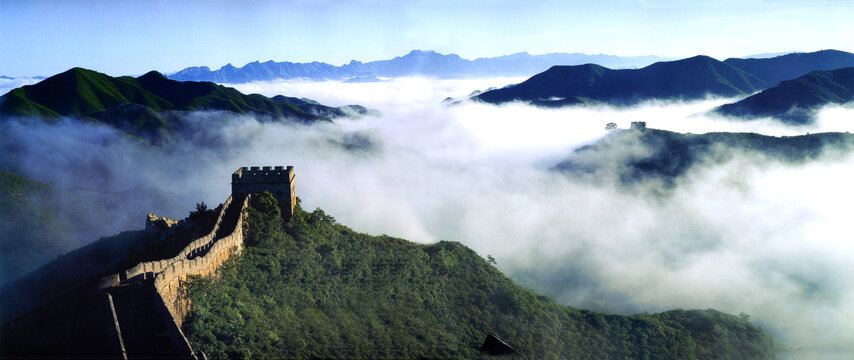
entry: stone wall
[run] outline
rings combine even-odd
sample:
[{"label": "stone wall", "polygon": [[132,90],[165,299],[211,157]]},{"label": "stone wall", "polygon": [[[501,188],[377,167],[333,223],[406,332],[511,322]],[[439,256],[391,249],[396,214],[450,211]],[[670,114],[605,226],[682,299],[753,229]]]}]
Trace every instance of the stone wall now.
[{"label": "stone wall", "polygon": [[151,278],[162,271],[169,265],[180,260],[208,250],[212,246],[226,210],[230,204],[233,197],[229,196],[219,213],[215,224],[211,231],[206,235],[193,241],[175,256],[169,259],[142,262],[129,269],[119,273],[117,279],[115,274],[104,277],[101,281],[101,288],[119,285],[116,281],[120,282],[140,276],[141,280]]},{"label": "stone wall", "polygon": [[248,206],[249,196],[247,196],[242,203],[236,225],[232,233],[212,243],[208,243],[204,245],[207,251],[203,256],[194,257],[190,256],[193,252],[199,252],[200,247],[188,252],[188,256],[172,262],[155,275],[154,285],[179,327],[187,313],[188,307],[186,300],[181,297],[181,285],[189,275],[199,275],[203,276],[214,274],[217,268],[234,254],[240,252],[243,247],[243,223],[245,216],[244,210]]},{"label": "stone wall", "polygon": [[[190,359],[196,357],[180,328],[189,310],[189,302],[182,294],[182,284],[191,275],[204,276],[214,274],[217,268],[233,255],[240,252],[243,247],[243,233],[246,210],[251,196],[246,196],[238,206],[234,228],[230,234],[216,238],[227,211],[232,204],[233,196],[230,196],[223,205],[216,222],[210,233],[193,241],[173,258],[154,261],[142,262],[125,271],[103,277],[98,283],[101,289],[118,286],[129,280],[133,282],[153,279],[154,289],[162,300],[163,306],[168,314],[171,330],[168,331],[176,344],[176,348],[189,354]],[[122,334],[118,332],[116,341],[122,342]],[[126,358],[127,354],[115,354]]]}]

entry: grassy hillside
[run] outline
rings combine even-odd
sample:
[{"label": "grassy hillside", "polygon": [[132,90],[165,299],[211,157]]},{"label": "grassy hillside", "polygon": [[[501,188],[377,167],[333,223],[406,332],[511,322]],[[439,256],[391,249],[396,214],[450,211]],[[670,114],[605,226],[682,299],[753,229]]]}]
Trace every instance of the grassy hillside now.
[{"label": "grassy hillside", "polygon": [[805,124],[814,121],[815,111],[823,105],[834,104],[842,104],[854,101],[854,66],[830,71],[816,71],[796,79],[781,82],[778,86],[771,88],[732,104],[726,104],[714,110],[720,114],[750,118],[763,117],[774,117],[791,124]]},{"label": "grassy hillside", "polygon": [[15,89],[0,98],[0,115],[29,116],[56,118],[63,116],[80,117],[106,123],[126,132],[151,138],[159,137],[161,132],[169,132],[180,126],[175,116],[167,116],[172,113],[202,110],[226,111],[237,114],[251,114],[272,119],[306,122],[328,120],[334,117],[354,115],[367,110],[357,106],[335,108],[293,98],[279,97],[273,99],[257,94],[245,95],[234,89],[209,82],[181,82],[168,79],[161,74],[153,71],[137,78],[127,77],[113,77],[83,68],[74,68],[34,84]]},{"label": "grassy hillside", "polygon": [[577,104],[579,99],[587,99],[617,105],[629,105],[649,99],[698,99],[709,95],[726,96],[746,95],[768,86],[763,80],[738,68],[706,56],[697,56],[691,58],[668,62],[661,62],[639,69],[613,70],[598,65],[590,64],[575,66],[555,66],[517,85],[485,92],[474,98],[478,100],[491,103],[501,103],[520,100],[548,106],[551,101],[560,105],[567,99],[575,99],[568,104]]},{"label": "grassy hillside", "polygon": [[282,224],[274,199],[268,195],[254,198],[248,221],[247,250],[221,267],[216,278],[195,278],[187,289],[193,308],[183,327],[197,353],[203,352],[210,358],[243,357],[284,358],[482,358],[478,350],[489,331],[517,349],[523,358],[550,359],[774,359],[775,343],[764,331],[741,318],[711,310],[675,310],[662,313],[627,316],[608,315],[564,306],[517,286],[486,260],[459,243],[445,241],[426,246],[387,236],[370,236],[350,230],[319,209],[309,213],[299,210],[287,224]]}]

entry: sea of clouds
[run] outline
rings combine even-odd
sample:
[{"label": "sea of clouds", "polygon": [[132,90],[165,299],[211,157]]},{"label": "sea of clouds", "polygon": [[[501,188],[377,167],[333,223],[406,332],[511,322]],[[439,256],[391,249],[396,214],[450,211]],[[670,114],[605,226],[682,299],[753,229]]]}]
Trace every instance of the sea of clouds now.
[{"label": "sea of clouds", "polygon": [[[655,180],[628,186],[604,178],[597,183],[552,169],[576,149],[606,136],[605,123],[613,122],[625,130],[632,121],[645,121],[648,127],[686,133],[733,131],[783,136],[825,131],[851,131],[852,109],[833,106],[820,111],[816,125],[790,128],[770,120],[736,121],[705,114],[709,109],[735,99],[709,99],[691,102],[650,102],[622,110],[608,107],[544,109],[518,104],[500,106],[472,103],[442,104],[444,98],[464,99],[471,91],[515,83],[522,79],[445,80],[406,78],[374,83],[302,82],[298,81],[231,85],[245,93],[307,97],[332,106],[358,104],[379,110],[383,115],[304,126],[256,121],[253,117],[213,112],[188,113],[187,122],[194,125],[184,139],[157,147],[96,124],[64,119],[56,124],[11,121],[1,122],[3,169],[63,187],[127,194],[114,208],[124,216],[104,227],[104,235],[142,227],[146,212],[181,218],[200,201],[212,205],[222,202],[230,192],[230,174],[240,166],[295,165],[297,193],[307,211],[319,207],[356,231],[402,237],[416,242],[457,241],[497,260],[497,266],[518,283],[567,305],[623,314],[679,308],[712,308],[735,314],[745,313],[788,347],[787,357],[809,359],[848,359],[854,352],[854,257],[847,210],[854,202],[854,187],[849,186],[854,155],[832,153],[806,163],[779,162],[758,154],[731,151],[725,162],[690,168],[667,192]],[[642,144],[622,151],[645,151]]]}]

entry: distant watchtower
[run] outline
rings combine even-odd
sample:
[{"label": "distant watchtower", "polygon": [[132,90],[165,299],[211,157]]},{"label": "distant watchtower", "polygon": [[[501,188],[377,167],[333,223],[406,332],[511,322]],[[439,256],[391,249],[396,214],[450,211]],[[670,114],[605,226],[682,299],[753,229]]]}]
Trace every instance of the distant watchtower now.
[{"label": "distant watchtower", "polygon": [[631,122],[631,129],[634,130],[638,130],[642,131],[646,129],[646,122],[642,121],[633,121],[635,122]]},{"label": "distant watchtower", "polygon": [[293,166],[277,166],[273,167],[269,166],[259,167],[256,166],[252,167],[242,167],[235,171],[232,176],[232,195],[237,198],[241,198],[252,193],[262,192],[266,190],[272,193],[279,203],[279,207],[282,209],[283,215],[289,217],[293,215],[296,202],[294,179],[295,179],[294,170]]}]

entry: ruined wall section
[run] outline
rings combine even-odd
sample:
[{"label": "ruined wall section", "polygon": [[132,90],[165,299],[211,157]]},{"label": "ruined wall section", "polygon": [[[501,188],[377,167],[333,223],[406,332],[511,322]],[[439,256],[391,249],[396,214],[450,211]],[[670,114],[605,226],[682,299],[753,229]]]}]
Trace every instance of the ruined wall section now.
[{"label": "ruined wall section", "polygon": [[204,252],[211,248],[215,240],[215,236],[219,228],[224,217],[225,212],[231,203],[233,198],[229,196],[219,213],[213,228],[208,234],[193,241],[175,256],[169,259],[158,260],[138,263],[137,265],[125,271],[103,277],[100,281],[99,288],[103,289],[108,287],[117,286],[123,281],[139,276],[141,280],[153,278],[158,273],[162,271],[171,264],[182,259],[188,258]]}]

